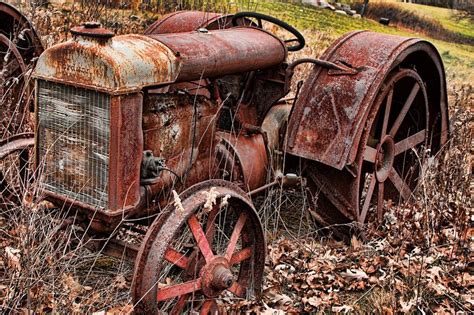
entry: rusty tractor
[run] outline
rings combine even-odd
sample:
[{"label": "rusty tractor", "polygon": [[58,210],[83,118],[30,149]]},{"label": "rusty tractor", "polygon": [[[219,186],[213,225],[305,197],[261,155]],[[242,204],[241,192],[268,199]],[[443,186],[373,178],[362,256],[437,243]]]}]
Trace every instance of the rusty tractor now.
[{"label": "rusty tractor", "polygon": [[[363,31],[353,31],[335,41],[319,59],[306,57],[289,63],[288,54],[303,48],[305,40],[295,28],[276,18],[251,12],[225,14],[185,11],[169,14],[154,23],[143,34],[117,35],[92,21],[72,29],[73,39],[44,50],[38,36],[26,18],[11,6],[0,3],[1,130],[0,149],[0,183],[3,208],[21,202],[23,189],[33,178],[37,197],[45,198],[71,214],[74,223],[86,226],[91,246],[106,254],[134,261],[135,269],[131,291],[137,313],[180,313],[191,310],[214,314],[233,301],[257,296],[261,293],[266,248],[264,231],[251,199],[273,186],[302,185],[308,195],[312,216],[322,225],[343,226],[348,223],[383,219],[384,201],[409,200],[417,184],[423,162],[441,148],[448,138],[448,113],[444,68],[437,50],[427,41]],[[114,237],[122,225],[144,235],[138,246]],[[293,72],[300,64],[314,65],[301,84],[292,83]],[[267,24],[275,24],[293,37],[285,41],[264,29]]]}]

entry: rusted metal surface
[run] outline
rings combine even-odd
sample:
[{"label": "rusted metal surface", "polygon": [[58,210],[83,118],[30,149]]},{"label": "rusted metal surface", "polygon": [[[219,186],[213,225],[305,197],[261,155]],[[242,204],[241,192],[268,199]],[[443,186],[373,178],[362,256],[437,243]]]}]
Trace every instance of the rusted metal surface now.
[{"label": "rusted metal surface", "polygon": [[167,94],[157,94],[151,93],[146,96],[144,103],[143,123],[144,149],[152,151],[154,155],[163,158],[168,169],[173,171],[177,176],[168,171],[163,171],[154,183],[150,184],[151,192],[159,192],[173,185],[183,185],[188,186],[203,180],[213,177],[212,159],[216,140],[215,135],[218,105],[212,102],[204,96],[171,92]]},{"label": "rusted metal surface", "polygon": [[28,175],[29,149],[33,147],[34,143],[34,135],[31,133],[23,133],[1,140],[0,141],[0,209],[7,208],[10,206],[18,205],[22,198],[24,190],[18,189],[18,186],[25,185],[28,179]]},{"label": "rusted metal surface", "polygon": [[231,26],[231,19],[232,15],[211,12],[191,11],[177,11],[164,16],[158,20],[145,30],[145,35],[175,33],[195,31],[200,28],[207,28],[208,30],[223,29]]},{"label": "rusted metal surface", "polygon": [[[184,164],[185,169],[190,167],[189,162],[195,160],[197,156],[203,153],[209,155],[212,145],[215,128],[217,109],[217,105],[209,101],[207,98],[198,96],[174,93],[164,94],[153,94],[149,93],[144,100],[143,124],[144,150],[151,150],[155,156],[159,156],[165,159],[168,166],[172,168],[180,164]],[[194,155],[191,159],[190,152],[194,146]],[[196,119],[193,118],[195,108],[196,106]],[[195,129],[194,138],[193,142],[193,130]]]},{"label": "rusted metal surface", "polygon": [[113,32],[102,27],[100,23],[96,22],[87,22],[83,24],[84,25],[73,27],[70,32],[74,35],[76,35],[93,38],[106,40],[113,37],[114,33]]},{"label": "rusted metal surface", "polygon": [[41,79],[93,89],[115,94],[138,92],[145,87],[174,82],[179,74],[179,61],[173,52],[163,44],[146,36],[140,35],[129,35],[117,36],[107,39],[99,39],[91,37],[76,35],[72,40],[52,47],[46,50],[39,59],[34,73],[34,77]]},{"label": "rusted metal surface", "polygon": [[33,146],[34,144],[34,133],[24,133],[22,134],[18,134],[2,140],[0,140],[0,160],[5,158],[6,156],[11,154],[15,152],[21,151]]},{"label": "rusted metal surface", "polygon": [[289,122],[288,152],[298,156],[317,161],[339,169],[354,162],[363,127],[368,115],[374,104],[374,100],[385,78],[390,71],[398,66],[416,67],[423,79],[429,82],[433,111],[439,113],[440,119],[434,122],[435,147],[438,147],[447,140],[447,110],[446,89],[443,65],[435,48],[428,42],[417,39],[361,31],[348,34],[337,41],[324,53],[322,59],[332,62],[345,64],[359,71],[354,75],[348,75],[333,73],[329,70],[316,67],[304,85]]},{"label": "rusted metal surface", "polygon": [[287,54],[285,45],[281,40],[271,34],[259,29],[239,27],[230,29],[203,32],[197,31],[184,33],[148,35],[152,38],[164,44],[179,55],[182,66],[176,81],[190,81],[208,77],[214,77],[266,68],[280,64],[285,60]]},{"label": "rusted metal surface", "polygon": [[198,80],[203,77],[211,77],[266,68],[283,62],[286,57],[286,51],[282,42],[271,34],[257,29],[241,28],[229,30],[219,30],[206,33],[197,32],[143,36],[139,35],[126,35],[99,39],[84,35],[76,35],[74,39],[48,49],[40,57],[34,74],[36,78],[91,88],[116,94],[133,92],[148,86],[164,85],[168,83]]},{"label": "rusted metal surface", "polygon": [[110,173],[109,182],[109,211],[118,211],[137,206],[140,201],[140,184],[139,179],[143,148],[143,134],[141,129],[142,121],[142,111],[143,95],[139,93],[113,97],[111,102],[111,122],[109,172]]},{"label": "rusted metal surface", "polygon": [[[207,300],[202,303],[193,302],[203,313],[215,307],[216,300],[222,292],[227,290],[240,298],[244,295],[248,286],[253,285],[256,292],[261,290],[260,284],[263,272],[265,245],[263,233],[257,214],[245,193],[232,183],[220,180],[210,180],[191,187],[180,195],[182,208],[171,202],[149,229],[140,249],[136,263],[132,289],[134,301],[139,302],[136,309],[140,312],[155,313],[162,311],[174,314],[180,313],[189,307],[187,295],[194,292],[204,294]],[[229,211],[228,220],[232,217],[230,213],[234,214],[233,221],[229,221],[230,227],[228,242],[221,249],[215,241],[214,234],[223,230],[217,226],[223,224],[223,211]],[[188,253],[181,252],[176,240],[188,230],[189,241],[196,243],[196,249]],[[211,191],[216,198],[216,204],[210,209],[205,221],[198,220]],[[178,274],[190,275],[175,278],[166,266],[166,261],[186,272]],[[163,275],[168,276],[170,283],[165,286],[158,286],[159,280]],[[177,263],[179,256],[184,263]],[[227,205],[221,206],[224,198]],[[234,275],[236,269],[241,271]],[[190,267],[190,272],[185,271]]]},{"label": "rusted metal surface", "polygon": [[273,105],[266,115],[262,123],[262,129],[266,134],[268,147],[273,151],[283,147],[283,140],[286,130],[281,130],[282,127],[285,127],[291,111],[292,105],[286,103]]},{"label": "rusted metal surface", "polygon": [[217,151],[217,158],[221,169],[227,172],[229,180],[239,182],[244,190],[249,191],[259,187],[265,184],[267,179],[269,163],[269,159],[266,148],[265,142],[262,134],[245,135],[235,136],[228,133],[220,132],[216,135],[220,138],[220,145]]}]

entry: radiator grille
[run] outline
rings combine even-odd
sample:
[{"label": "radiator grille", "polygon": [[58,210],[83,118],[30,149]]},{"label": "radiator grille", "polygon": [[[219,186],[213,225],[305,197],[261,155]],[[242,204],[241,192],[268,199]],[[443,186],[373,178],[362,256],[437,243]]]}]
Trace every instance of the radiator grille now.
[{"label": "radiator grille", "polygon": [[110,96],[106,94],[66,85],[39,80],[38,85],[38,151],[43,169],[42,185],[47,190],[90,205],[102,209],[107,208],[108,202],[108,178],[109,148],[110,113]]}]

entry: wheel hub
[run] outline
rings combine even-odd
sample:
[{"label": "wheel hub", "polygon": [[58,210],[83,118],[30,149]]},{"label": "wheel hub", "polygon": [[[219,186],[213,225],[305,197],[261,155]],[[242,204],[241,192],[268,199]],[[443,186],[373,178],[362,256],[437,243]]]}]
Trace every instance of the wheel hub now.
[{"label": "wheel hub", "polygon": [[388,177],[391,169],[393,165],[395,152],[395,146],[393,138],[389,135],[386,135],[382,140],[377,146],[377,150],[375,162],[375,173],[376,177],[379,182],[384,182]]},{"label": "wheel hub", "polygon": [[230,269],[228,260],[225,257],[219,256],[213,259],[202,268],[201,275],[202,282],[201,284],[203,293],[208,297],[213,297],[217,296],[221,292],[229,288],[233,285],[234,281],[234,276]]}]

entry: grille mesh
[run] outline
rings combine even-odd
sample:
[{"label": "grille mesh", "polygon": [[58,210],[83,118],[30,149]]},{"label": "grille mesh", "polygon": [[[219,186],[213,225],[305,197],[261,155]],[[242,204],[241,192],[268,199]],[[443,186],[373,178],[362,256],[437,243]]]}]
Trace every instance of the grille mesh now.
[{"label": "grille mesh", "polygon": [[110,96],[106,94],[66,85],[38,80],[38,117],[39,125],[38,142],[38,152],[44,168],[42,184],[45,189],[52,192],[102,209],[107,208],[108,202],[108,175],[109,153],[110,107]]}]

